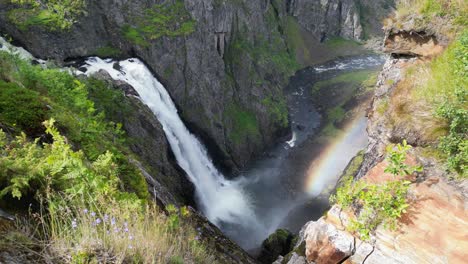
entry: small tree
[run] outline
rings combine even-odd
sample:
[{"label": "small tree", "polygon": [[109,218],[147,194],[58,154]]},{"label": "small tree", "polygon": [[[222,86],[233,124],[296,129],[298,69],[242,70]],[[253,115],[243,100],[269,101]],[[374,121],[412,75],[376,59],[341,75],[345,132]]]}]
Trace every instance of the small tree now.
[{"label": "small tree", "polygon": [[384,171],[392,174],[395,176],[402,176],[409,175],[413,173],[422,171],[422,166],[411,166],[405,163],[407,155],[407,152],[413,147],[410,145],[408,145],[406,140],[403,140],[402,144],[392,145],[387,145],[387,156],[386,160],[390,163]]}]

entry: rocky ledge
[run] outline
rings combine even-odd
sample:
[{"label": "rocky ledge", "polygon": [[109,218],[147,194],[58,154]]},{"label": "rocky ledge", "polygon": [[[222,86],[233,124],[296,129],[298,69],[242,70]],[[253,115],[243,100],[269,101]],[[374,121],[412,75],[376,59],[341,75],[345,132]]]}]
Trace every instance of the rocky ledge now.
[{"label": "rocky ledge", "polygon": [[368,126],[369,142],[364,161],[356,177],[369,183],[382,183],[391,180],[393,176],[384,171],[388,164],[384,159],[386,146],[391,143],[398,143],[405,139],[415,147],[409,152],[405,162],[409,165],[423,165],[425,171],[405,177],[411,183],[409,189],[410,203],[406,213],[400,218],[398,227],[394,232],[379,226],[367,241],[362,241],[357,234],[348,231],[347,227],[354,215],[352,211],[343,210],[337,205],[332,206],[325,216],[316,221],[308,222],[300,232],[300,237],[293,252],[276,260],[276,264],[335,263],[466,263],[468,243],[468,180],[455,180],[450,178],[439,161],[426,155],[423,147],[436,145],[436,140],[429,135],[427,128],[421,127],[428,119],[416,110],[410,120],[399,120],[395,118],[398,108],[392,103],[407,100],[395,90],[398,84],[405,81],[405,71],[418,63],[423,63],[444,50],[448,41],[435,32],[433,26],[411,30],[415,20],[411,20],[399,30],[395,29],[388,30],[384,48],[390,55],[378,79],[373,102],[368,112],[369,120]]}]

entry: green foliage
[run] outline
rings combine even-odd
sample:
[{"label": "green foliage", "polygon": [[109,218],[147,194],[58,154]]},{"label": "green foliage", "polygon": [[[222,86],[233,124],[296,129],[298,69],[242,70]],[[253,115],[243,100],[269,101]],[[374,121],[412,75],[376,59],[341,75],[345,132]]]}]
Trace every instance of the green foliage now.
[{"label": "green foliage", "polygon": [[352,49],[353,48],[359,47],[361,44],[358,42],[353,40],[349,40],[341,37],[333,37],[329,39],[328,39],[324,42],[326,46],[333,49],[346,48]]},{"label": "green foliage", "polygon": [[288,16],[286,21],[285,32],[288,42],[288,43],[295,52],[296,54],[300,54],[304,57],[310,57],[310,53],[307,45],[302,35],[300,26],[296,20],[293,16]]},{"label": "green foliage", "polygon": [[352,177],[348,177],[337,190],[335,195],[331,196],[330,201],[339,205],[344,209],[350,208],[352,205],[356,208],[360,208],[356,219],[351,220],[348,230],[359,233],[361,239],[366,240],[370,239],[370,233],[374,231],[381,223],[386,228],[395,229],[399,219],[409,205],[407,202],[407,194],[410,182],[406,181],[392,181],[381,184],[369,184],[362,180],[354,181]]},{"label": "green foliage", "polygon": [[14,83],[7,83],[0,80],[0,122],[12,126],[17,126],[22,130],[26,130],[31,133],[36,133],[41,130],[40,123],[47,118],[47,109],[44,102],[41,99],[39,93],[22,87]]},{"label": "green foliage", "polygon": [[433,18],[437,16],[440,17],[447,17],[456,24],[464,26],[468,25],[468,20],[466,16],[468,12],[468,2],[463,0],[400,0],[397,6],[397,10],[400,15],[407,15],[410,11],[414,12],[415,11],[423,16],[425,22],[429,22]]},{"label": "green foliage", "polygon": [[[70,199],[88,194],[94,194],[87,199],[91,204],[102,196],[117,196],[118,188],[117,168],[112,154],[108,152],[100,156],[92,163],[88,162],[82,152],[76,152],[66,143],[66,139],[60,134],[54,124],[54,119],[44,122],[47,134],[51,135],[54,143],[39,146],[39,138],[32,142],[28,141],[24,133],[11,143],[2,142],[0,165],[1,171],[1,178],[0,183],[4,187],[0,193],[0,197],[9,194],[19,199],[25,194],[33,192],[36,197],[44,197],[49,201],[59,193],[66,193]],[[4,134],[1,130],[1,138],[4,138]]]},{"label": "green foliage", "polygon": [[262,100],[262,104],[266,106],[270,115],[274,118],[275,122],[279,124],[283,127],[287,127],[288,125],[288,112],[286,103],[284,99],[280,99],[278,103],[276,100],[274,100],[272,96],[269,97]]},{"label": "green foliage", "polygon": [[183,264],[185,263],[182,257],[178,256],[172,256],[169,262],[171,264]]},{"label": "green foliage", "polygon": [[[409,206],[407,196],[410,182],[402,179],[396,179],[379,184],[372,184],[362,180],[353,181],[353,174],[347,174],[343,179],[339,188],[337,188],[336,193],[330,197],[330,202],[339,204],[343,209],[356,208],[356,219],[352,219],[349,226],[347,228],[351,231],[359,233],[361,239],[366,240],[370,239],[370,235],[381,223],[386,228],[393,230],[397,228],[398,220],[406,211]],[[409,167],[403,163],[406,159],[406,153],[410,148],[405,141],[401,144],[389,149],[387,159],[390,165],[384,170],[398,176],[403,176],[421,168],[417,167]]]},{"label": "green foliage", "polygon": [[340,106],[337,106],[327,111],[327,120],[332,123],[341,122],[344,118],[346,114],[345,110]]},{"label": "green foliage", "polygon": [[234,143],[239,144],[245,143],[247,139],[255,140],[259,138],[260,136],[259,126],[255,115],[250,111],[243,109],[240,105],[234,104],[229,105],[225,112],[226,117],[232,122],[232,131],[228,136]]},{"label": "green foliage", "polygon": [[435,111],[435,117],[445,120],[448,125],[448,134],[440,139],[439,149],[446,155],[447,166],[451,171],[455,172],[460,176],[466,178],[468,174],[466,168],[468,161],[467,145],[468,125],[468,115],[467,104],[468,92],[465,90],[468,85],[468,30],[464,30],[442,55],[431,62],[427,80],[417,87],[417,94],[427,102]]},{"label": "green foliage", "polygon": [[122,31],[125,38],[134,43],[141,46],[148,46],[150,41],[155,40],[163,36],[172,37],[183,36],[191,34],[195,29],[196,23],[185,8],[183,1],[178,0],[171,4],[168,2],[161,4],[156,4],[145,10],[145,13],[140,17],[135,17],[134,21],[134,25],[125,25],[122,27]]},{"label": "green foliage", "polygon": [[273,74],[280,74],[286,77],[292,75],[301,66],[297,63],[295,53],[288,50],[285,40],[278,30],[279,26],[279,19],[275,13],[273,8],[270,5],[265,16],[265,23],[267,24],[269,32],[268,39],[262,36],[257,36],[252,39],[245,33],[247,29],[243,28],[239,29],[235,34],[227,50],[227,54],[225,56],[225,60],[233,64],[237,67],[246,67],[244,56],[248,57],[258,66]]},{"label": "green foliage", "polygon": [[122,52],[121,50],[112,46],[103,46],[95,50],[94,54],[102,58],[106,58],[111,57],[113,58],[121,56]]},{"label": "green foliage", "polygon": [[375,76],[376,70],[360,70],[358,71],[354,71],[341,74],[333,78],[327,80],[316,82],[312,87],[312,94],[317,94],[321,89],[329,87],[333,85],[340,84],[345,84],[351,86],[355,88],[359,88],[361,86],[368,86],[371,81],[372,76]]},{"label": "green foliage", "polygon": [[86,4],[85,0],[42,0],[38,1],[34,0],[10,0],[11,3],[22,7],[9,11],[8,16],[9,20],[23,30],[27,30],[31,26],[42,26],[52,31],[66,30],[70,29],[72,25],[76,23],[78,18],[86,13]]},{"label": "green foliage", "polygon": [[[43,69],[39,66],[34,66],[16,57],[0,51],[0,76],[5,79],[10,80],[19,86],[27,88],[15,88],[23,90],[12,90],[15,94],[2,100],[2,104],[10,104],[10,113],[28,113],[16,116],[14,121],[18,124],[25,124],[29,127],[24,130],[31,136],[36,136],[28,128],[41,128],[43,119],[50,117],[55,118],[57,127],[67,135],[67,139],[76,147],[80,148],[89,160],[94,161],[101,155],[109,151],[113,154],[115,162],[119,164],[118,176],[122,179],[125,189],[137,193],[141,198],[145,198],[149,195],[144,177],[133,165],[128,162],[128,148],[126,143],[127,139],[121,129],[122,125],[107,121],[106,117],[123,116],[129,111],[121,91],[109,89],[105,83],[94,79],[91,79],[81,82],[68,73],[57,69]],[[9,103],[11,99],[21,101],[22,94],[29,94],[36,98],[40,98],[40,105],[38,101],[13,105],[14,102]],[[8,89],[2,89],[1,95],[7,95]],[[0,119],[4,122],[9,115],[2,115]],[[34,111],[35,115],[30,115],[28,111]]]},{"label": "green foliage", "polygon": [[440,139],[439,149],[447,155],[447,165],[449,169],[456,172],[462,177],[467,178],[468,176],[468,113],[467,106],[468,91],[462,88],[456,91],[456,99],[445,103],[439,107],[437,114],[448,121],[449,125],[449,134]]},{"label": "green foliage", "polygon": [[405,163],[407,154],[408,151],[412,148],[411,145],[408,145],[405,139],[402,144],[392,145],[387,145],[387,160],[389,164],[385,171],[385,172],[390,173],[396,176],[401,175],[403,176],[413,174],[411,173],[422,171],[422,166],[410,166]]}]

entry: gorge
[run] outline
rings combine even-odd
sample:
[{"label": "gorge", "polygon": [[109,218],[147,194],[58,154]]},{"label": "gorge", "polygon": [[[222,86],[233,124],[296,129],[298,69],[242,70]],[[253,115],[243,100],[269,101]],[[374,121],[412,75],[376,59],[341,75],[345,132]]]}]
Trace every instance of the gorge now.
[{"label": "gorge", "polygon": [[[466,200],[466,100],[466,18],[466,4],[462,1],[369,1],[365,0],[281,1],[176,0],[139,2],[110,0],[96,1],[79,0],[59,12],[62,1],[0,2],[0,61],[0,233],[0,263],[268,263],[285,264],[334,263],[462,263],[466,254]],[[418,248],[418,233],[431,241]],[[444,225],[440,219],[450,224],[449,231],[437,237]],[[380,22],[385,16],[384,33],[380,31]]]}]

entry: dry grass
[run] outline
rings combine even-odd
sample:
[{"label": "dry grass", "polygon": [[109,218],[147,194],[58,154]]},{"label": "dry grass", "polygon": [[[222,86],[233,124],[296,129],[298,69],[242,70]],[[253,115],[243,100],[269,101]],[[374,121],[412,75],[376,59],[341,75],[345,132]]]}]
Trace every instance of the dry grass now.
[{"label": "dry grass", "polygon": [[144,212],[137,212],[110,205],[107,211],[93,211],[82,208],[72,209],[68,207],[60,208],[60,212],[44,215],[34,213],[24,217],[0,231],[0,263],[2,259],[2,253],[13,257],[19,263],[25,262],[32,263],[164,263],[176,264],[183,263],[214,263],[215,259],[207,250],[201,241],[200,235],[191,225],[188,210],[181,214],[177,213],[167,216],[154,206],[148,206]]},{"label": "dry grass", "polygon": [[423,83],[427,80],[427,64],[422,63],[417,65],[413,66],[414,73],[407,74],[406,78],[399,82],[396,87],[395,91],[388,104],[389,108],[389,117],[395,127],[400,127],[407,131],[411,131],[420,136],[420,141],[427,143],[436,142],[440,136],[447,134],[447,124],[443,119],[435,117],[436,106],[428,101],[427,98],[418,95],[422,87],[426,87]]},{"label": "dry grass", "polygon": [[103,212],[93,212],[82,208],[75,210],[67,209],[60,214],[50,218],[49,227],[49,241],[51,251],[66,263],[86,263],[93,261],[100,263],[206,263],[214,261],[200,241],[198,234],[189,224],[189,219],[188,215],[183,216],[176,213],[170,216],[166,216],[153,206],[148,206],[144,213],[134,212],[133,213],[119,207],[112,207]]}]

